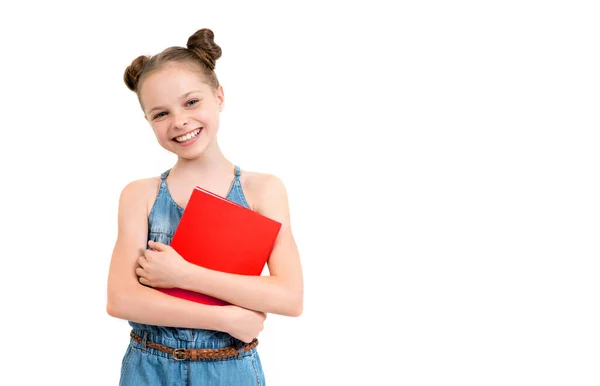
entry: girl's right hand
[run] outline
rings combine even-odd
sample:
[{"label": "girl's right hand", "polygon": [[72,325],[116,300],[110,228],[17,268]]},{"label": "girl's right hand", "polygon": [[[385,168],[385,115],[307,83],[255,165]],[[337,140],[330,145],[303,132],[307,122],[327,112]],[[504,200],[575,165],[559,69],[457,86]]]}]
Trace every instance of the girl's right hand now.
[{"label": "girl's right hand", "polygon": [[262,331],[264,327],[263,323],[266,318],[266,314],[262,312],[247,309],[233,305],[221,306],[225,312],[224,325],[224,331],[228,333],[232,336],[246,343],[250,343]]}]

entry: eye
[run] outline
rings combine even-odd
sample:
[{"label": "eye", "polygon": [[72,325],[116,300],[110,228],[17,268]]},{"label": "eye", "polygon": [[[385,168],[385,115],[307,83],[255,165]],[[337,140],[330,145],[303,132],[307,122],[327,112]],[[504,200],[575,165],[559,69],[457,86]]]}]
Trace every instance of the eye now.
[{"label": "eye", "polygon": [[167,113],[165,112],[160,112],[154,116],[154,119],[156,119],[164,117]]},{"label": "eye", "polygon": [[198,99],[194,99],[187,102],[188,107],[189,106],[193,106],[196,105],[199,101]]}]

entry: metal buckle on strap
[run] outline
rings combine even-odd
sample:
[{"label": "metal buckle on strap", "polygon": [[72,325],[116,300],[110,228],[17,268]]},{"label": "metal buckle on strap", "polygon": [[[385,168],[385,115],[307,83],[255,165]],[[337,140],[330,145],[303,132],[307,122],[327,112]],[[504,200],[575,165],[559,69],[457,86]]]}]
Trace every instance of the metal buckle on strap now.
[{"label": "metal buckle on strap", "polygon": [[173,353],[173,357],[175,360],[182,361],[187,359],[187,356],[185,352],[185,349],[179,348],[178,349],[174,349]]}]

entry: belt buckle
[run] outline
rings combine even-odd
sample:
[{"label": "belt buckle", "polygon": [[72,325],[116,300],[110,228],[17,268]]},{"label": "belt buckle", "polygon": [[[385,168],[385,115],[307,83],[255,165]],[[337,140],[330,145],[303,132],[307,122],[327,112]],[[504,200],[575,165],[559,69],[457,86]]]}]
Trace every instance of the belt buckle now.
[{"label": "belt buckle", "polygon": [[187,359],[187,356],[185,352],[185,349],[179,348],[173,350],[173,358],[178,361],[182,361]]}]

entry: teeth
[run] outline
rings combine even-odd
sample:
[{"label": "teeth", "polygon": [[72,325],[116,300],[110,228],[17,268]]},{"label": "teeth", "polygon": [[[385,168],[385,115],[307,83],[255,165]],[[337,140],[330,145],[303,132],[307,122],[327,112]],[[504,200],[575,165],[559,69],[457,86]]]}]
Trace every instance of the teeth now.
[{"label": "teeth", "polygon": [[174,139],[178,142],[184,142],[189,140],[195,137],[200,133],[201,129],[197,129],[197,130],[193,132],[183,136],[177,137]]}]

